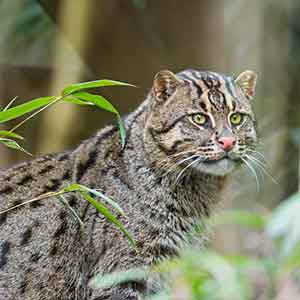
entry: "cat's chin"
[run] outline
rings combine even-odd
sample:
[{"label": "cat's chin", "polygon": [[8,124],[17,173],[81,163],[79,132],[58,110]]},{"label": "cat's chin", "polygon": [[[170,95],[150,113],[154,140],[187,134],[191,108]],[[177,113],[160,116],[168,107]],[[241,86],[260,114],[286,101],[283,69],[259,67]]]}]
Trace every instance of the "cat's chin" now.
[{"label": "cat's chin", "polygon": [[204,162],[195,167],[195,171],[211,175],[220,176],[225,176],[232,172],[239,164],[239,162],[226,157],[223,158],[218,160]]}]

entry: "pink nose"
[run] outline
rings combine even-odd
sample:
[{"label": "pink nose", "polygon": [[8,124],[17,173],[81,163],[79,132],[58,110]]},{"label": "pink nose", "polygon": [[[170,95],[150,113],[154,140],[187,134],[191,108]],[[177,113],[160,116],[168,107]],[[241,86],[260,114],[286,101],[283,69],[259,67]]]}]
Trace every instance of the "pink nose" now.
[{"label": "pink nose", "polygon": [[231,137],[221,137],[223,138],[219,138],[218,141],[220,145],[224,151],[230,151],[234,146],[236,142],[235,138]]}]

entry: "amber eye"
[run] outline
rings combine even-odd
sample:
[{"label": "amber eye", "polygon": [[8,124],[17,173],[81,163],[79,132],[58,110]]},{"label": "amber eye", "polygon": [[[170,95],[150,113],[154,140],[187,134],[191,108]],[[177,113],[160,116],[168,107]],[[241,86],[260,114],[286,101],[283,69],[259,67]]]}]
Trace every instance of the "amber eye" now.
[{"label": "amber eye", "polygon": [[207,121],[207,116],[202,114],[194,114],[192,118],[195,123],[199,125],[204,125]]},{"label": "amber eye", "polygon": [[232,125],[238,125],[242,123],[243,119],[243,115],[240,113],[233,113],[230,117],[230,121]]}]

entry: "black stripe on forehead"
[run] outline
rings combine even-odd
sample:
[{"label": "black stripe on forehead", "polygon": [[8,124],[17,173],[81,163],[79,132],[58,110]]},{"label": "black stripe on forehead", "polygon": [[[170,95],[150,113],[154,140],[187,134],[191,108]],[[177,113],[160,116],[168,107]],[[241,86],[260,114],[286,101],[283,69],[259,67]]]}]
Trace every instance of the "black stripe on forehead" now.
[{"label": "black stripe on forehead", "polygon": [[218,89],[221,87],[221,81],[219,75],[218,75],[214,73],[210,72],[208,73],[208,77],[212,82],[213,87],[212,85],[212,87]]},{"label": "black stripe on forehead", "polygon": [[198,97],[200,98],[203,93],[203,90],[202,89],[197,82],[198,81],[193,78],[189,76],[185,73],[180,73],[180,76],[185,79],[192,83],[192,85],[196,88]]}]

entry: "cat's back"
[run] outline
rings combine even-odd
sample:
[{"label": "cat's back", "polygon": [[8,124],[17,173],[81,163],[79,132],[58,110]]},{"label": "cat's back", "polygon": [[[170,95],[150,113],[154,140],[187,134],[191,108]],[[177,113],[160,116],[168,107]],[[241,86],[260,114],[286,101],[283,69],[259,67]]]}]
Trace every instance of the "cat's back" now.
[{"label": "cat's back", "polygon": [[[66,286],[63,277],[62,263],[66,265],[74,263],[67,260],[68,253],[75,255],[69,248],[72,243],[68,234],[76,225],[68,215],[68,210],[56,199],[50,198],[30,203],[0,215],[0,299],[51,299],[48,295],[52,294],[56,288],[61,295],[62,285]],[[62,154],[48,155],[29,162],[24,163],[0,173],[0,211],[15,206],[49,192],[56,191],[71,179],[72,173],[72,153],[63,153]],[[49,291],[43,286],[45,282],[53,283],[53,290]],[[69,267],[76,269],[76,265]],[[56,299],[69,299],[65,297]]]}]

